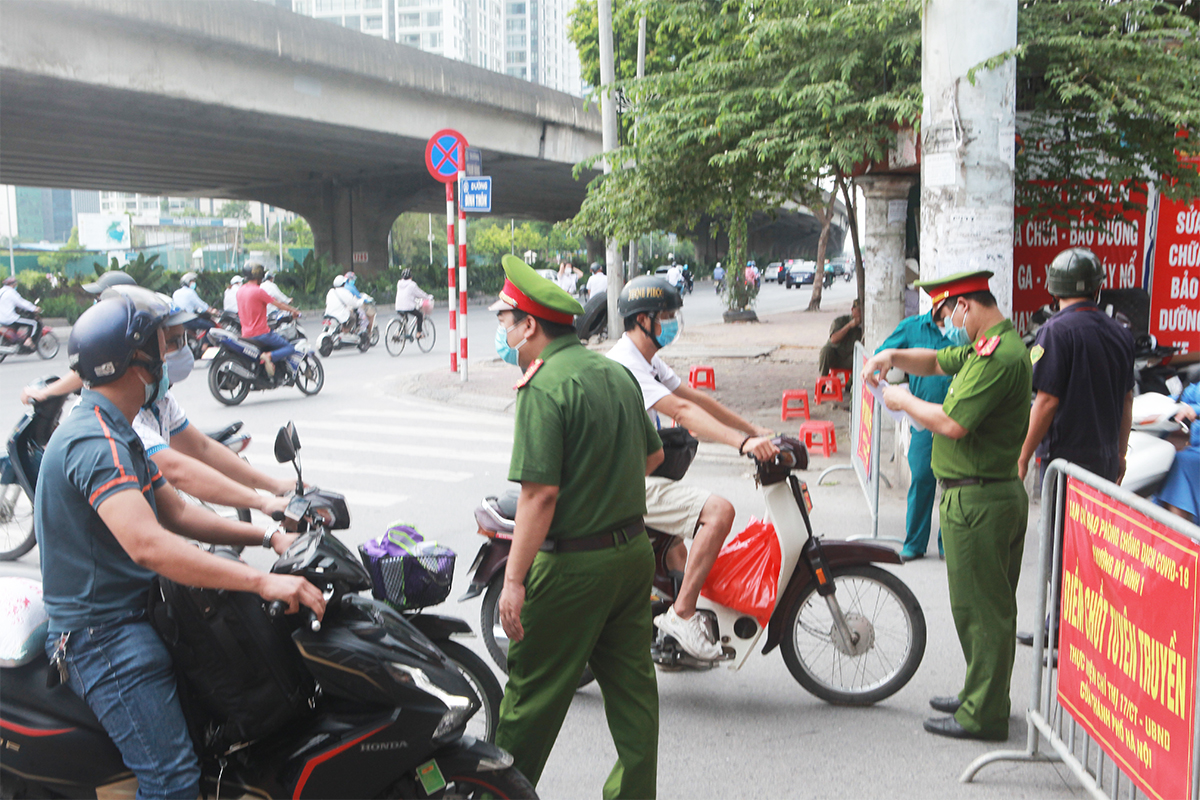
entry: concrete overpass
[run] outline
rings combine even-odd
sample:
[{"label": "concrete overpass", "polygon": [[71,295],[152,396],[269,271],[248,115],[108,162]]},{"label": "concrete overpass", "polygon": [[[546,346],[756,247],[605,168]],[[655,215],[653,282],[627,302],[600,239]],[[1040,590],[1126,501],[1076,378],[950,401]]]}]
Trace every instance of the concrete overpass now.
[{"label": "concrete overpass", "polygon": [[574,215],[585,195],[587,179],[572,178],[573,165],[601,149],[600,116],[580,99],[524,81],[347,30],[250,0],[3,0],[0,11],[0,183],[255,199],[298,212],[312,224],[318,250],[349,266],[354,252],[367,253],[366,271],[385,268],[387,234],[401,211],[444,211],[444,189],[430,178],[424,166],[424,145],[439,128],[455,127],[483,151],[484,173],[494,177],[494,213],[554,221]]}]

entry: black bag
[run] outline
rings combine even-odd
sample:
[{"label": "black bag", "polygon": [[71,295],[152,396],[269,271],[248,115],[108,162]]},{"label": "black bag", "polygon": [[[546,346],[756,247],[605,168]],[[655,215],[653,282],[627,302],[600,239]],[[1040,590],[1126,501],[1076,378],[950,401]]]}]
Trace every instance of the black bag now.
[{"label": "black bag", "polygon": [[206,718],[204,727],[188,713],[193,737],[202,751],[223,752],[236,743],[252,741],[276,731],[309,712],[317,695],[316,685],[286,631],[274,624],[264,609],[262,599],[252,593],[199,589],[181,585],[160,576],[150,591],[149,619],[170,651],[181,682],[181,690],[188,712],[201,711]]},{"label": "black bag", "polygon": [[698,440],[685,428],[680,426],[659,429],[658,433],[663,444],[664,461],[651,475],[663,477],[673,480],[679,480],[684,477],[697,452]]}]

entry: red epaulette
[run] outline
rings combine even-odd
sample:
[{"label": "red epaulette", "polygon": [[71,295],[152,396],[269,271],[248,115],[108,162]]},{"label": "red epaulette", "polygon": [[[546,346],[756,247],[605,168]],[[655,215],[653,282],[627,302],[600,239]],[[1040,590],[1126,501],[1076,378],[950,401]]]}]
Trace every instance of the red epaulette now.
[{"label": "red epaulette", "polygon": [[525,386],[532,378],[543,364],[543,360],[539,358],[532,362],[520,380],[514,385],[513,389],[519,389]]},{"label": "red epaulette", "polygon": [[998,334],[986,339],[980,339],[975,343],[974,348],[978,355],[985,357],[991,355],[995,350],[1000,342],[1001,338]]}]

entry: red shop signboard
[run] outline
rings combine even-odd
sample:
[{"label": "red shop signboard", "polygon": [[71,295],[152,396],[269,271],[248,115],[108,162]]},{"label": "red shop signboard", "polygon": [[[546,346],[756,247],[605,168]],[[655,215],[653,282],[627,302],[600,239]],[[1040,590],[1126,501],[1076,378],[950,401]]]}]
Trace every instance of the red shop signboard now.
[{"label": "red shop signboard", "polygon": [[1152,268],[1150,330],[1160,344],[1171,345],[1186,353],[1200,351],[1200,200],[1188,205],[1161,197],[1158,210],[1154,252],[1151,261]]}]

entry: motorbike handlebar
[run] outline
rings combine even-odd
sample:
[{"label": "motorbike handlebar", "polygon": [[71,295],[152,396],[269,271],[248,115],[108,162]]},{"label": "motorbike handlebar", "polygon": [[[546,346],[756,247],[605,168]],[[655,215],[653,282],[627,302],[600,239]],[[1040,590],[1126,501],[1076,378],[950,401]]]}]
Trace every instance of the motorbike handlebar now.
[{"label": "motorbike handlebar", "polygon": [[[300,612],[302,616],[306,621],[307,626],[314,632],[319,632],[322,626],[320,621],[311,609],[302,606]],[[277,619],[285,613],[288,605],[279,600],[271,602],[267,608],[267,613],[270,618]]]},{"label": "motorbike handlebar", "polygon": [[286,612],[287,606],[284,602],[277,600],[272,602],[268,605],[267,610],[268,616],[274,619],[280,617]]}]

